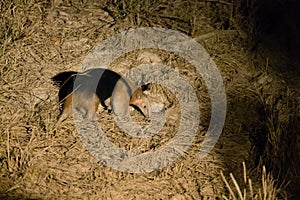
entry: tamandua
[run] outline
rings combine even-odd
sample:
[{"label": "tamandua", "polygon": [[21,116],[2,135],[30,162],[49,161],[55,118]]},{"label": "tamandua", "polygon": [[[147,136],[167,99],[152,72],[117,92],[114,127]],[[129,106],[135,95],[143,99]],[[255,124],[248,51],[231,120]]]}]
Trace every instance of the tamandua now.
[{"label": "tamandua", "polygon": [[62,105],[61,113],[56,124],[56,126],[65,120],[72,112],[73,107],[81,112],[90,120],[95,117],[95,113],[100,102],[104,108],[110,107],[116,115],[126,115],[128,112],[129,104],[139,109],[145,117],[149,117],[150,105],[147,95],[143,92],[141,88],[135,88],[133,84],[117,73],[108,69],[96,68],[93,69],[89,69],[84,72],[69,71],[60,73],[53,77],[52,80],[55,85],[59,86],[59,101]]}]

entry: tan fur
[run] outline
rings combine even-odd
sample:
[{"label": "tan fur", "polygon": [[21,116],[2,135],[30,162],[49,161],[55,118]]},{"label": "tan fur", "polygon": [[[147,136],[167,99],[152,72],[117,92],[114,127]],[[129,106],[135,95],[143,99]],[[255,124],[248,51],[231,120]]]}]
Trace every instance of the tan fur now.
[{"label": "tan fur", "polygon": [[[150,105],[149,100],[146,94],[144,94],[141,88],[136,89],[133,84],[123,78],[117,80],[111,96],[104,101],[105,106],[112,109],[115,114],[119,116],[121,115],[125,115],[129,113],[129,105],[135,106],[137,108],[142,112],[145,117],[149,117],[149,113]],[[62,111],[60,116],[56,124],[56,126],[63,122],[72,112],[73,108],[77,110],[84,115],[87,119],[91,120],[95,118],[95,113],[97,109],[100,102],[99,95],[101,96],[101,89],[97,88],[97,90],[95,93],[91,93],[89,89],[89,84],[83,85],[85,86],[80,86],[73,91],[73,85],[69,79],[67,79],[68,83],[68,87],[64,88],[67,92],[72,90],[62,101]],[[109,84],[111,79],[107,78],[105,84]],[[86,83],[89,83],[90,79],[86,75]],[[90,75],[95,75],[93,71],[89,71]],[[79,76],[84,76],[83,73]],[[104,90],[105,88],[106,85],[104,85]],[[109,73],[114,73],[113,71]],[[63,88],[61,86],[60,90]]]},{"label": "tan fur", "polygon": [[56,124],[57,127],[60,124],[71,115],[73,111],[73,107],[83,114],[87,119],[91,120],[95,118],[95,113],[97,110],[99,103],[99,98],[94,94],[93,94],[89,96],[83,93],[75,92],[73,93],[68,96],[63,104],[62,112]]},{"label": "tan fur", "polygon": [[135,90],[131,97],[130,101],[130,105],[133,105],[138,107],[143,114],[147,117],[149,117],[149,113],[150,105],[149,99],[146,94],[144,94],[141,88],[137,88],[139,89]]},{"label": "tan fur", "polygon": [[[145,117],[149,117],[149,113],[150,105],[149,100],[146,94],[144,94],[141,88],[139,88],[135,89],[135,88],[130,82],[126,80],[127,85],[124,81],[120,80],[116,85],[110,101],[110,106],[111,104],[112,109],[116,115],[124,115],[128,114],[129,110],[129,105],[135,106],[137,108],[142,112]],[[129,88],[132,92],[132,94],[128,93],[128,86],[129,84]]]}]

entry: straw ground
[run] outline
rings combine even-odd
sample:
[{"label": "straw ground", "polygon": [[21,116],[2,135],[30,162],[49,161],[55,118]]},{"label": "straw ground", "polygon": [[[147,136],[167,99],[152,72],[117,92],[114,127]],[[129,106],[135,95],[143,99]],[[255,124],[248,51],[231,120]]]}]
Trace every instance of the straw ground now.
[{"label": "straw ground", "polygon": [[[260,9],[259,3],[243,4],[247,1],[197,1],[124,1],[41,1],[29,0],[25,2],[17,0],[1,1],[0,36],[0,85],[1,89],[0,102],[1,115],[0,120],[0,197],[7,199],[74,199],[78,198],[101,199],[244,199],[270,199],[283,198],[296,187],[299,152],[299,139],[296,135],[299,131],[299,91],[293,73],[281,75],[271,64],[278,62],[276,57],[266,57],[260,46],[254,51],[251,41],[255,41],[256,37],[255,21],[251,13],[245,11]],[[163,63],[175,69],[187,78],[197,93],[201,118],[196,137],[188,152],[173,163],[158,171],[142,174],[131,174],[114,170],[98,162],[84,147],[70,118],[55,130],[53,126],[59,113],[57,98],[58,89],[52,85],[50,78],[60,72],[68,70],[78,70],[86,55],[98,44],[105,39],[119,32],[133,28],[153,26],[174,29],[193,37],[204,46],[215,62],[222,76],[226,88],[228,111],[223,133],[213,151],[204,159],[198,158],[198,151],[204,138],[210,119],[210,99],[203,79],[187,61],[177,55],[167,52],[149,49],[132,52],[118,59],[112,64],[111,68],[122,73],[133,67],[157,58]],[[105,110],[98,110],[99,124],[113,143],[129,151],[136,152],[154,151],[163,146],[175,135],[180,115],[178,101],[170,91],[159,85],[151,84],[146,91],[155,101],[162,102],[167,110],[167,121],[163,129],[153,137],[144,139],[135,138],[120,132],[114,123],[112,115]],[[133,119],[139,123],[148,123],[135,110],[132,114]]]}]

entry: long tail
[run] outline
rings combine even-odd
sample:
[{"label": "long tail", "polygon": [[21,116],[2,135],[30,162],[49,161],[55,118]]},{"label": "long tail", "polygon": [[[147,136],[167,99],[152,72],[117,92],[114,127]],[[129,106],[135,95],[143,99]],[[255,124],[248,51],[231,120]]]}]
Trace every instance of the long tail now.
[{"label": "long tail", "polygon": [[[78,72],[72,71],[68,71],[60,73],[50,79],[53,81],[53,84],[59,87],[58,98],[59,96],[59,103],[62,105],[64,104],[66,99],[73,91],[73,83],[76,77],[77,73]],[[60,105],[61,112],[63,106],[61,106]]]},{"label": "long tail", "polygon": [[60,88],[69,80],[73,78],[78,72],[72,71],[65,71],[67,72],[63,72],[58,74],[51,78],[51,79],[54,83],[54,85],[56,85]]}]

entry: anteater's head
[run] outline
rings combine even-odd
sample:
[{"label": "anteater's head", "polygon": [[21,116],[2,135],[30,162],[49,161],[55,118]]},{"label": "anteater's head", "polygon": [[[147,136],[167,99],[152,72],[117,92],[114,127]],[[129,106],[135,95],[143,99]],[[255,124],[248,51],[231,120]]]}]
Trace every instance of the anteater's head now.
[{"label": "anteater's head", "polygon": [[138,89],[134,91],[131,97],[130,101],[130,105],[137,107],[143,114],[145,117],[149,117],[150,109],[150,104],[149,99],[145,93],[143,92],[141,88],[138,88]]}]

